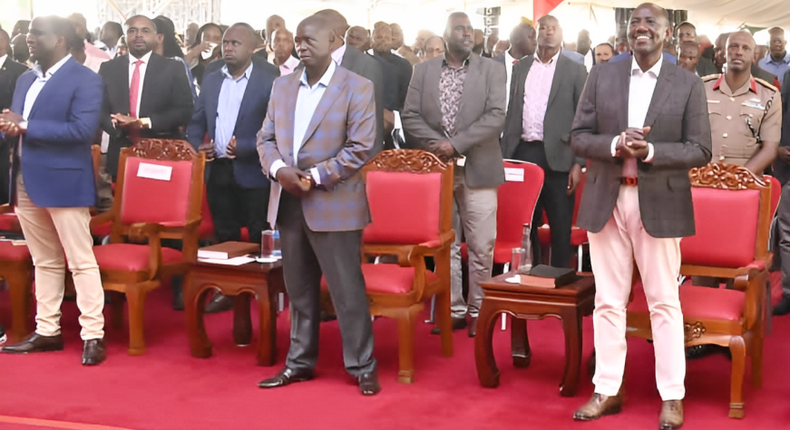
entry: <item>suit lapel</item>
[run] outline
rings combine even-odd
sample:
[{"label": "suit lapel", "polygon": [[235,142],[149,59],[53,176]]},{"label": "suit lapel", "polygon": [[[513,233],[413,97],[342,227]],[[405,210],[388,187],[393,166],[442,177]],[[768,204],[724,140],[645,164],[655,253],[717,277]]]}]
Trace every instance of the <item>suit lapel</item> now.
[{"label": "suit lapel", "polygon": [[[156,87],[157,81],[162,81],[163,76],[161,74],[164,59],[155,53],[153,53],[149,58],[149,63],[146,68],[145,76],[143,78],[143,88],[141,96],[139,112],[138,113],[138,117],[143,118],[147,117],[149,112],[148,105],[155,100],[153,100],[154,94],[160,89]],[[128,66],[127,69],[126,67],[128,77]]]},{"label": "suit lapel", "polygon": [[675,74],[677,70],[677,67],[673,67],[668,61],[664,60],[662,65],[645,120],[645,126],[652,126],[660,112],[662,107],[667,100],[671,92]]},{"label": "suit lapel", "polygon": [[11,110],[21,115],[24,110],[24,104],[26,95],[36,78],[34,74],[31,73],[19,79],[17,83],[17,90],[12,97]]},{"label": "suit lapel", "polygon": [[322,96],[307,128],[302,143],[302,147],[306,143],[315,132],[320,123],[329,111],[337,98],[345,87],[345,77],[343,76],[343,71],[336,69],[334,74],[331,79],[327,88]]},{"label": "suit lapel", "polygon": [[49,78],[37,97],[30,111],[29,118],[33,117],[41,103],[45,103],[52,98],[49,95],[50,92],[55,91],[61,86],[60,81],[67,79],[72,67],[77,64],[75,60],[69,58],[57,72]]},{"label": "suit lapel", "polygon": [[[480,60],[474,57],[475,54],[471,54],[466,78],[465,79],[458,113],[456,117],[456,130],[465,130],[469,125],[464,123],[464,119],[468,116],[463,114],[464,107],[480,101],[478,100],[469,100],[470,92],[469,88],[472,88],[481,82]],[[438,82],[436,87],[438,89]]]},{"label": "suit lapel", "polygon": [[629,104],[630,79],[631,75],[631,67],[632,57],[629,56],[628,58],[620,62],[618,73],[621,78],[617,80],[618,90],[616,93],[620,100],[619,105],[623,107],[620,111],[619,122],[619,130],[624,130],[628,128]]},{"label": "suit lapel", "polygon": [[260,67],[253,66],[253,68],[243,95],[236,123],[234,127],[234,133],[242,122],[245,113],[254,95],[252,94],[255,89],[262,86],[259,82],[263,73]]},{"label": "suit lapel", "polygon": [[564,72],[565,68],[565,62],[571,60],[563,55],[561,51],[560,51],[552,80],[552,83],[548,100],[547,107],[551,105],[558,92],[560,87],[563,83],[566,73]]},{"label": "suit lapel", "polygon": [[[208,128],[215,136],[216,130],[216,119],[217,117],[219,97],[222,85],[224,81],[224,75],[221,75],[222,79],[218,81],[216,85],[209,85],[208,79],[205,79],[203,89],[205,92],[207,106],[206,107],[206,112],[213,112],[213,115],[209,115],[207,119],[208,123]],[[205,77],[209,79],[209,76]]]},{"label": "suit lapel", "polygon": [[284,140],[284,144],[289,150],[293,149],[294,141],[293,143],[294,134],[296,101],[298,96],[300,85],[300,78],[303,71],[295,71],[286,78],[285,96],[275,101],[283,103],[283,111],[286,116],[285,124],[287,132],[282,133],[286,137]]},{"label": "suit lapel", "polygon": [[[426,88],[428,93],[426,96],[426,100],[431,100],[435,105],[435,109],[441,113],[440,93],[439,88],[442,71],[442,61],[441,59],[437,61],[429,62],[428,70],[426,72],[424,76],[424,84],[421,88]],[[429,110],[424,108],[423,111],[427,111]]]},{"label": "suit lapel", "polygon": [[130,114],[130,101],[129,94],[130,90],[129,73],[129,54],[120,57],[123,58],[119,61],[117,66],[119,70],[116,70],[117,75],[120,79],[120,85],[116,87],[121,93],[121,100],[123,108],[122,112],[110,112],[113,113],[119,113]]}]

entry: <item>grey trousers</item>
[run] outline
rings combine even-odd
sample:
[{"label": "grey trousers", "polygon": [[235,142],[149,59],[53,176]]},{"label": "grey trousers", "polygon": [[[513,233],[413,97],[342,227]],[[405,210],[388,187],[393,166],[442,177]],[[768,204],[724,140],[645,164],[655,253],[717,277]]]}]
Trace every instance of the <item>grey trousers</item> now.
[{"label": "grey trousers", "polygon": [[777,212],[777,226],[776,231],[778,235],[778,253],[781,261],[782,279],[782,290],[784,298],[790,299],[790,183],[783,186],[780,200]]},{"label": "grey trousers", "polygon": [[372,327],[364,279],[361,269],[361,249],[362,231],[324,232],[312,232],[305,222],[300,199],[284,191],[281,196],[277,225],[280,231],[283,260],[284,278],[291,306],[291,331],[289,351],[286,360],[286,367],[298,370],[306,370],[315,368],[318,356],[320,313],[320,284],[322,273],[326,278],[333,304],[336,311],[341,334],[345,367],[350,374],[357,376],[375,370],[376,362],[372,355],[374,346]]},{"label": "grey trousers", "polygon": [[[472,318],[477,318],[484,294],[480,283],[490,279],[493,262],[493,252],[496,234],[497,188],[470,188],[466,185],[464,167],[456,165],[454,183],[453,226],[456,233],[455,240],[451,247],[451,315],[456,318],[464,317],[468,313]],[[464,299],[462,281],[461,243],[464,238],[467,244],[468,253],[469,281],[468,301]]]}]

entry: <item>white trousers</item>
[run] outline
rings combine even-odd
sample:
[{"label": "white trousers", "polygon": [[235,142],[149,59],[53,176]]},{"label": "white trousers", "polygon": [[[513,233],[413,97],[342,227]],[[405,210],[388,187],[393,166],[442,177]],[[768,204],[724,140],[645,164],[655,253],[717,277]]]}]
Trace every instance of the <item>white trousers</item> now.
[{"label": "white trousers", "polygon": [[596,282],[595,309],[593,315],[596,356],[596,371],[593,381],[596,393],[612,396],[617,394],[622,383],[627,347],[625,335],[626,329],[626,310],[632,286],[633,264],[635,260],[641,276],[650,312],[655,354],[657,388],[663,401],[684,399],[685,392],[684,381],[685,376],[684,327],[678,292],[677,279],[681,263],[680,238],[654,238],[645,231],[641,218],[638,188],[633,186],[621,186],[616,206],[611,218],[600,232],[588,234],[592,267]]}]

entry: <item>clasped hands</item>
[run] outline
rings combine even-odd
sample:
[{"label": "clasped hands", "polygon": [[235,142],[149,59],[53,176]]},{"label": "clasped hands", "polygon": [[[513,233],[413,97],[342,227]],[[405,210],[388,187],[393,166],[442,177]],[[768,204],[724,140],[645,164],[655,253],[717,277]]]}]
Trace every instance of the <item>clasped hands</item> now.
[{"label": "clasped hands", "polygon": [[131,116],[119,113],[110,115],[112,122],[114,126],[119,127],[125,130],[138,130],[142,129],[146,127],[142,120]]},{"label": "clasped hands", "polygon": [[14,137],[24,133],[27,130],[21,126],[25,119],[20,115],[5,108],[0,115],[0,131],[9,137]]},{"label": "clasped hands", "polygon": [[629,128],[620,134],[620,137],[615,146],[615,156],[623,159],[634,158],[645,160],[649,153],[649,147],[648,142],[644,139],[651,129],[650,125],[642,128]]},{"label": "clasped hands", "polygon": [[456,151],[454,147],[449,140],[437,140],[429,143],[427,150],[435,155],[444,162],[448,162],[456,155]]},{"label": "clasped hands", "polygon": [[310,174],[294,167],[289,167],[285,166],[277,170],[276,179],[285,190],[293,195],[299,197],[303,196],[312,189],[316,187],[316,183],[315,182]]},{"label": "clasped hands", "polygon": [[[213,139],[208,142],[205,142],[199,146],[198,151],[203,152],[205,156],[206,161],[212,161],[216,156],[214,140]],[[232,137],[226,148],[225,152],[227,159],[235,159],[236,155],[236,150],[237,144],[235,136]]]}]

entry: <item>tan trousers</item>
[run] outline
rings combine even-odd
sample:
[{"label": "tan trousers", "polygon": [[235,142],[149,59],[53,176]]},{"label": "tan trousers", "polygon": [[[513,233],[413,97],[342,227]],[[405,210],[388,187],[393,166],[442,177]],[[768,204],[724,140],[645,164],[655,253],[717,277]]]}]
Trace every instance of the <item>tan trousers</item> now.
[{"label": "tan trousers", "polygon": [[36,333],[43,336],[52,336],[60,334],[61,306],[64,294],[66,258],[72,275],[77,295],[77,304],[81,314],[79,321],[82,327],[81,336],[82,340],[99,339],[104,338],[104,319],[103,315],[104,295],[98,266],[93,251],[93,243],[89,227],[90,218],[89,209],[85,207],[59,208],[44,208],[36,206],[30,199],[25,189],[21,173],[17,179],[17,205],[15,209],[35,266],[35,290],[37,303],[36,326]]},{"label": "tan trousers", "polygon": [[[455,166],[453,214],[453,228],[456,234],[455,240],[451,246],[451,311],[454,318],[463,318],[467,313],[473,318],[477,318],[484,294],[480,283],[490,279],[493,262],[493,252],[496,236],[497,188],[470,189],[466,184],[464,166]],[[461,246],[463,237],[466,241],[468,252],[469,279],[468,286],[468,301],[463,297]]]},{"label": "tan trousers", "polygon": [[592,268],[596,279],[595,309],[593,315],[596,356],[596,371],[593,381],[596,393],[611,396],[618,394],[622,381],[626,356],[626,311],[632,284],[633,264],[635,260],[640,272],[649,308],[654,342],[657,387],[663,401],[683,399],[685,394],[684,382],[686,366],[684,348],[684,327],[679,298],[677,279],[681,263],[680,238],[656,238],[649,235],[642,225],[637,187],[621,186],[613,216],[599,233],[589,233],[589,242]]}]

